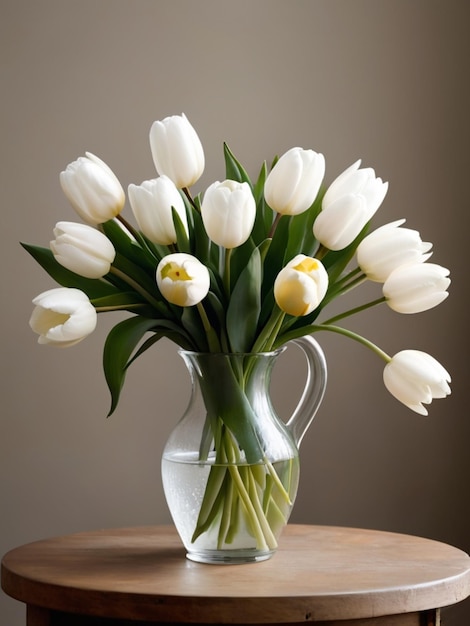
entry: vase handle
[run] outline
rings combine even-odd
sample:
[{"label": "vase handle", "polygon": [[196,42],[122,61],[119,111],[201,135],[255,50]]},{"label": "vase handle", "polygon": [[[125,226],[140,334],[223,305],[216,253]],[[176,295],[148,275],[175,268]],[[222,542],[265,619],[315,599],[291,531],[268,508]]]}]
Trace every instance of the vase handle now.
[{"label": "vase handle", "polygon": [[309,335],[307,335],[291,341],[301,348],[306,358],[307,364],[307,377],[304,389],[298,404],[294,412],[287,423],[287,427],[291,433],[298,448],[299,447],[303,437],[312,422],[323,399],[326,388],[327,378],[327,368],[325,356],[318,342]]}]

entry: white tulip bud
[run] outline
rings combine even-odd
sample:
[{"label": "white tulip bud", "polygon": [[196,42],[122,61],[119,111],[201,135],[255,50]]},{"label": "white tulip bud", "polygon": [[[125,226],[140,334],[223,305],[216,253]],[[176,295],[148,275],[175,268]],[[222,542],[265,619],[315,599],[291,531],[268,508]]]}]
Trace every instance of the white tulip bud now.
[{"label": "white tulip bud", "polygon": [[241,183],[231,180],[226,180],[222,182],[216,181],[205,192],[201,208],[201,213],[205,229],[211,240],[221,246],[230,249],[240,246],[249,238],[253,227],[256,215],[256,203],[250,187],[247,182]]},{"label": "white tulip bud", "polygon": [[119,181],[110,168],[100,159],[91,153],[87,152],[85,157],[81,157],[68,165],[65,171],[61,172],[60,177],[61,186],[72,206],[81,218],[86,222],[94,225],[105,222],[113,218],[122,211],[125,201],[125,194]]},{"label": "white tulip bud", "polygon": [[383,286],[383,294],[389,307],[396,312],[407,314],[419,313],[435,307],[448,297],[447,289],[450,285],[449,270],[437,264],[425,263],[414,263],[400,266],[389,275]]},{"label": "white tulip bud", "polygon": [[163,175],[156,179],[145,181],[139,186],[132,184],[128,187],[129,200],[135,217],[140,229],[147,238],[155,244],[166,245],[176,243],[177,239],[172,213],[172,207],[176,210],[187,234],[188,230],[187,216],[184,203],[180,193],[173,182],[167,176]]},{"label": "white tulip bud", "polygon": [[316,309],[326,294],[328,287],[328,273],[320,260],[300,254],[295,257],[278,273],[274,285],[274,297],[279,308],[289,315],[296,316],[303,316],[307,315]]},{"label": "white tulip bud", "polygon": [[276,212],[285,215],[296,215],[304,212],[312,205],[318,194],[325,172],[325,160],[323,155],[310,150],[295,147],[289,150],[281,156],[269,174],[265,182],[264,193],[267,204]]},{"label": "white tulip bud", "polygon": [[197,134],[185,115],[171,116],[153,123],[150,132],[150,146],[155,166],[158,173],[169,177],[179,189],[190,187],[198,180],[204,171],[205,161],[203,147]]},{"label": "white tulip bud", "polygon": [[443,398],[451,393],[449,384],[451,380],[450,375],[439,362],[427,353],[415,350],[403,350],[395,355],[385,367],[383,374],[384,384],[390,393],[409,408],[422,415],[427,415],[428,412],[422,403],[429,404],[433,398]]},{"label": "white tulip bud", "polygon": [[42,293],[32,301],[35,306],[29,323],[33,331],[39,334],[38,343],[53,345],[59,347],[68,347],[77,343],[94,331],[97,321],[97,314],[87,295],[78,289],[64,288],[52,289]]},{"label": "white tulip bud", "polygon": [[373,216],[381,204],[386,194],[389,184],[382,182],[381,178],[376,178],[374,170],[370,168],[359,169],[361,161],[359,160],[339,175],[328,188],[322,200],[322,209],[314,222],[313,231],[314,235],[319,242],[330,250],[339,250],[343,249],[353,242],[367,223]]},{"label": "white tulip bud", "polygon": [[50,247],[57,262],[71,271],[84,277],[94,279],[102,277],[108,273],[116,254],[113,244],[103,233],[88,225],[63,221],[57,223],[53,232],[56,239],[50,242]]},{"label": "white tulip bud", "polygon": [[383,283],[397,267],[410,263],[424,263],[432,254],[426,254],[431,248],[433,244],[423,242],[418,231],[399,227],[406,221],[402,219],[385,225],[377,229],[363,239],[356,250],[358,263],[369,280]]},{"label": "white tulip bud", "polygon": [[207,267],[200,262],[197,258],[189,254],[183,253],[175,253],[166,256],[161,260],[157,268],[156,275],[158,286],[163,296],[171,303],[183,307],[195,305],[202,301],[209,291],[210,283],[210,276]]}]

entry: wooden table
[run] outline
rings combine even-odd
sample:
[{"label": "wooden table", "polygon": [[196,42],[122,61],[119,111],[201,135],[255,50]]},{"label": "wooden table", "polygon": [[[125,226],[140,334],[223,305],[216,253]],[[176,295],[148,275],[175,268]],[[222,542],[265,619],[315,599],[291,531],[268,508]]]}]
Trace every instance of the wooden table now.
[{"label": "wooden table", "polygon": [[470,595],[470,558],[464,552],[445,544],[417,537],[378,531],[317,526],[289,525],[282,535],[279,552],[269,561],[244,565],[205,565],[189,561],[173,528],[164,526],[93,531],[39,541],[14,549],[6,554],[2,562],[2,587],[7,594],[27,604],[27,626],[66,626],[184,624],[320,624],[327,626],[428,626],[439,624],[439,608],[458,602]]}]

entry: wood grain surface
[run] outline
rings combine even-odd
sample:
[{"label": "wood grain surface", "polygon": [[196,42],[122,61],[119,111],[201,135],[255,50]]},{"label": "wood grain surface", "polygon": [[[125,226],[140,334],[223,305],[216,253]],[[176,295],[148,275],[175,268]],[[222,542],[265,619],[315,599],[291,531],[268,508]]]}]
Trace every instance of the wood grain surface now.
[{"label": "wood grain surface", "polygon": [[288,525],[282,536],[277,554],[268,561],[243,565],[204,565],[187,560],[181,543],[173,527],[162,526],[101,530],[42,540],[19,547],[6,554],[2,562],[2,587],[7,594],[31,606],[30,613],[41,613],[40,608],[99,617],[165,623],[224,624],[279,624],[377,619],[383,616],[410,614],[410,620],[395,623],[420,623],[411,621],[411,615],[456,603],[470,595],[470,559],[467,554],[449,545],[418,537],[378,531],[324,526]]}]

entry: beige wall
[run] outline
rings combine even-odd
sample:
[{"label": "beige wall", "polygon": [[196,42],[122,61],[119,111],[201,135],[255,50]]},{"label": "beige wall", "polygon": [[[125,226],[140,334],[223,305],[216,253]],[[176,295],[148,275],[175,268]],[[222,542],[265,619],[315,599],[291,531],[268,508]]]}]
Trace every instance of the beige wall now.
[{"label": "beige wall", "polygon": [[[311,147],[326,154],[328,181],[359,157],[390,183],[390,192],[376,220],[377,225],[403,217],[435,246],[434,261],[452,269],[451,297],[438,308],[416,317],[399,316],[387,310],[365,313],[350,325],[392,353],[408,347],[427,350],[447,366],[453,376],[453,396],[433,403],[427,420],[406,410],[384,390],[381,379],[382,365],[370,352],[339,337],[321,337],[329,363],[330,385],[322,410],[301,447],[303,476],[293,522],[371,527],[427,536],[470,550],[469,510],[468,315],[465,305],[468,286],[469,71],[468,6],[464,0],[262,0],[230,2],[213,0],[0,0],[2,245],[0,327],[2,334],[0,448],[0,551],[43,537],[95,528],[170,522],[160,484],[159,460],[163,443],[186,403],[189,383],[174,347],[167,343],[146,356],[132,368],[119,410],[107,421],[108,397],[101,369],[102,342],[114,319],[102,317],[96,335],[74,348],[63,351],[39,347],[28,327],[32,296],[54,285],[18,245],[19,240],[48,245],[55,221],[75,219],[59,188],[58,172],[87,149],[104,158],[126,185],[155,176],[148,144],[150,122],[184,110],[197,129],[206,149],[207,167],[200,188],[223,176],[222,142],[226,140],[254,176],[262,161],[293,146]],[[287,366],[276,379],[276,400],[284,411],[294,402],[289,390],[300,374]],[[23,622],[23,607],[1,595],[0,624],[20,626]],[[462,624],[469,621],[452,611],[447,624]],[[460,610],[470,615],[468,602]]]}]

